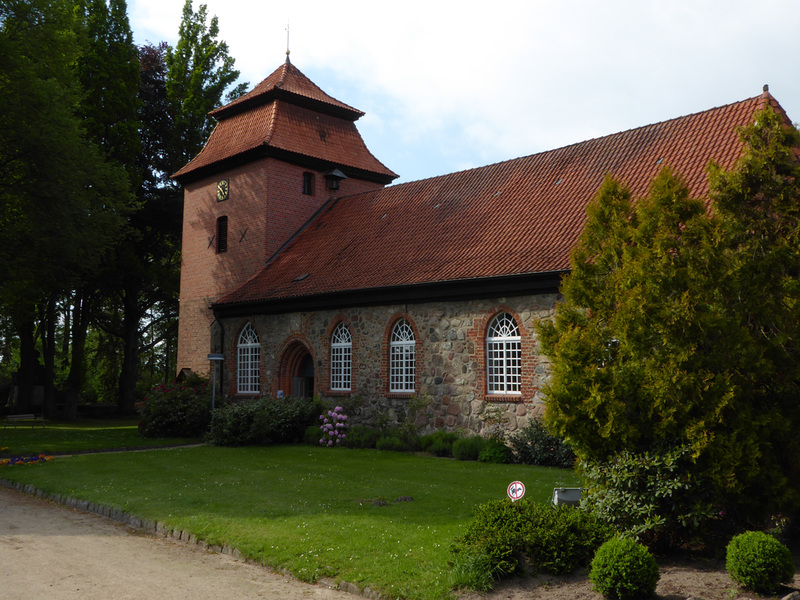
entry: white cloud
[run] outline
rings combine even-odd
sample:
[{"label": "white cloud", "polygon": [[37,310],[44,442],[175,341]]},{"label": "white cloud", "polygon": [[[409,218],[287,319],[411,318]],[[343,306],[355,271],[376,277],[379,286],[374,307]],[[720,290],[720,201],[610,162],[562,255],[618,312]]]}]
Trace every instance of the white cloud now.
[{"label": "white cloud", "polygon": [[[800,82],[794,62],[800,53],[800,5],[792,0],[679,0],[663,1],[623,0],[502,1],[494,4],[473,1],[380,3],[345,0],[334,4],[313,0],[253,2],[249,0],[208,0],[208,12],[219,17],[222,40],[226,40],[244,79],[255,85],[284,61],[288,21],[292,62],[329,94],[368,113],[359,123],[363,136],[377,157],[408,180],[527,154],[756,96],[765,82],[793,119],[800,120]],[[176,42],[182,7],[182,0],[130,0],[129,11],[136,40]]]}]

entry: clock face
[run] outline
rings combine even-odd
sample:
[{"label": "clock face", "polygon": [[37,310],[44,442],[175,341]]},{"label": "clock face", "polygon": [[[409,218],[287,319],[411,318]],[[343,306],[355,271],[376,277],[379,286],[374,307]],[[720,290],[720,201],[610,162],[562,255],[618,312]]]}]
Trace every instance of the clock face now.
[{"label": "clock face", "polygon": [[226,179],[218,182],[217,187],[217,201],[223,201],[228,199],[229,195],[229,181]]}]

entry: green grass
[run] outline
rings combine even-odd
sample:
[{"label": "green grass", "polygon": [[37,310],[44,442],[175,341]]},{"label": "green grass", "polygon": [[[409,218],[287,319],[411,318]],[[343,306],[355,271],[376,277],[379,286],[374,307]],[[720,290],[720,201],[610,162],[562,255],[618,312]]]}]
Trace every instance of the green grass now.
[{"label": "green grass", "polygon": [[196,439],[174,438],[148,439],[140,436],[138,432],[138,419],[93,419],[73,421],[46,421],[44,429],[39,425],[32,427],[30,423],[18,423],[16,428],[8,426],[0,430],[0,447],[8,447],[4,454],[20,455],[39,453],[49,454],[78,452],[92,450],[130,448],[160,446],[190,443],[200,441]]},{"label": "green grass", "polygon": [[[80,455],[35,465],[2,468],[0,477],[33,484],[46,492],[59,493],[107,505],[187,531],[210,543],[238,548],[244,556],[276,568],[287,569],[300,579],[312,581],[325,576],[367,587],[393,597],[430,600],[451,596],[450,542],[463,533],[477,504],[506,496],[507,484],[516,479],[526,484],[528,498],[549,502],[553,487],[574,486],[579,482],[571,471],[515,465],[493,465],[369,450],[328,449],[306,446],[234,448],[205,447],[155,450],[137,453]],[[393,502],[406,495],[414,501]]]}]

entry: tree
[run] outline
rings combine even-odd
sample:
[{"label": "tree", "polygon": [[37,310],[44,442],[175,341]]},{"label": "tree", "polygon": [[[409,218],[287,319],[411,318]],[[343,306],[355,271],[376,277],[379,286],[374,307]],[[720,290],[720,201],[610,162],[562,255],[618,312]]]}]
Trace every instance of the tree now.
[{"label": "tree", "polygon": [[766,110],[741,134],[747,150],[738,167],[730,173],[711,167],[710,211],[690,197],[680,179],[666,169],[653,182],[648,197],[633,203],[627,189],[608,179],[589,208],[586,228],[572,254],[572,271],[563,284],[564,301],[553,322],[540,325],[543,348],[552,361],[552,377],[547,389],[546,422],[572,445],[584,465],[611,461],[620,455],[655,452],[673,456],[685,447],[691,452],[687,467],[696,484],[710,486],[709,501],[732,522],[759,521],[779,511],[795,512],[800,505],[799,488],[800,447],[792,434],[800,425],[800,311],[800,274],[798,133]]},{"label": "tree", "polygon": [[0,9],[0,93],[4,107],[0,114],[0,223],[5,239],[0,251],[0,305],[12,321],[20,339],[20,407],[28,406],[39,361],[35,351],[36,319],[52,310],[40,311],[38,307],[52,307],[59,296],[77,287],[97,270],[121,227],[129,192],[125,172],[106,160],[98,147],[84,137],[78,110],[81,94],[73,67],[82,50],[82,31],[74,17],[72,2],[65,0],[6,0]]},{"label": "tree", "polygon": [[[226,42],[217,39],[219,32],[218,18],[214,15],[207,26],[207,5],[201,4],[197,13],[193,11],[192,0],[185,1],[177,46],[167,50],[166,63],[168,70],[166,91],[174,117],[174,137],[170,147],[171,166],[175,171],[193,158],[200,150],[213,129],[213,120],[207,113],[221,105],[224,92],[239,78],[239,71],[234,69],[234,59],[228,55],[228,46]],[[249,84],[241,83],[228,92],[227,99],[231,100],[243,94]]]}]

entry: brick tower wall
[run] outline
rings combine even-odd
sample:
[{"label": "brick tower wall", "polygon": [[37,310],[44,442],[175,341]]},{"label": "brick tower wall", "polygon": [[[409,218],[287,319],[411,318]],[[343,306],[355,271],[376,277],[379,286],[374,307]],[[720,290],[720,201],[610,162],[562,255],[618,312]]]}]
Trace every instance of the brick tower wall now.
[{"label": "brick tower wall", "polygon": [[[324,175],[320,172],[274,159],[264,158],[186,185],[184,192],[184,204],[177,370],[190,369],[195,373],[207,374],[209,370],[208,353],[213,351],[211,341],[211,326],[214,320],[210,305],[257,273],[265,263],[318,208],[331,197],[332,192],[326,189]],[[341,180],[338,197],[384,187],[380,184],[356,179]],[[227,251],[218,253],[217,222],[222,215],[228,218]],[[224,179],[229,181],[229,199],[217,202],[217,183]],[[313,173],[313,194],[303,194],[303,173]]]}]

